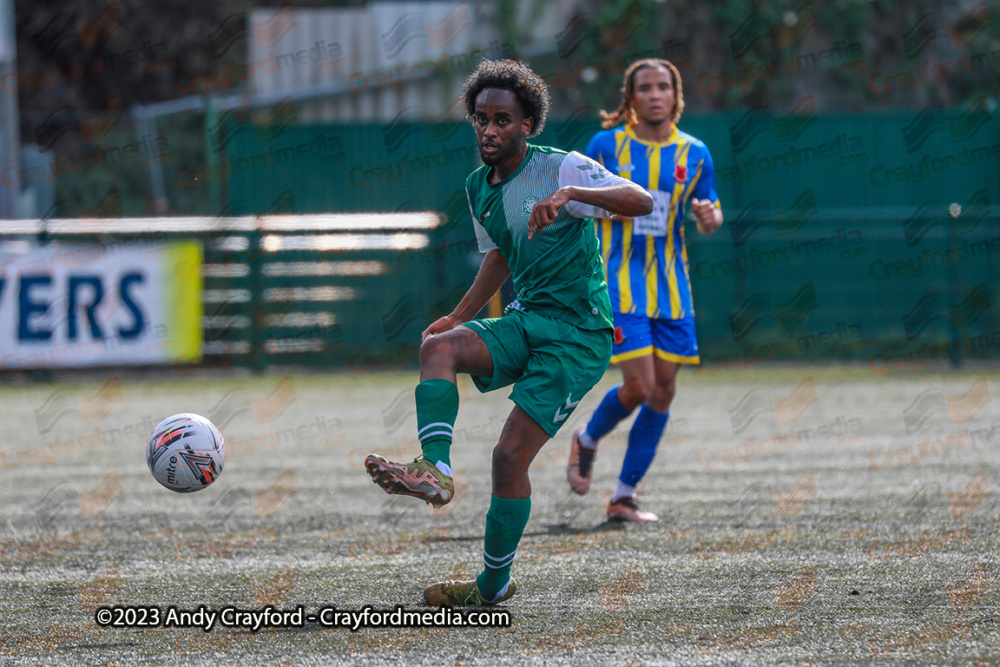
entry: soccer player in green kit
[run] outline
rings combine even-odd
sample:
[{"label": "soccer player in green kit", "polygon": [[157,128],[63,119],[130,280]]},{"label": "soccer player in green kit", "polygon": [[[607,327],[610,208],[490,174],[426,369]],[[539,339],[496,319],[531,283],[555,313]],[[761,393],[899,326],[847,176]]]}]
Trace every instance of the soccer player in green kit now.
[{"label": "soccer player in green kit", "polygon": [[[478,606],[495,604],[511,597],[518,588],[509,571],[530,512],[529,466],[541,447],[555,435],[585,394],[602,378],[610,360],[613,332],[611,309],[593,219],[648,215],[653,211],[653,197],[638,185],[614,175],[586,156],[526,143],[543,129],[549,106],[548,86],[526,64],[514,60],[482,61],[464,83],[464,98],[484,165],[467,177],[466,188],[479,247],[486,254],[473,284],[452,312],[432,323],[422,334],[419,383],[415,391],[422,455],[410,463],[394,463],[374,453],[366,458],[366,471],[386,493],[411,495],[439,507],[450,501],[455,491],[451,477],[450,444],[458,410],[457,373],[469,373],[481,392],[514,385],[510,396],[515,404],[493,451],[492,497],[486,520],[483,572],[474,580],[440,582],[425,589],[425,600],[432,606]],[[472,320],[510,275],[518,298],[503,318]]]}]

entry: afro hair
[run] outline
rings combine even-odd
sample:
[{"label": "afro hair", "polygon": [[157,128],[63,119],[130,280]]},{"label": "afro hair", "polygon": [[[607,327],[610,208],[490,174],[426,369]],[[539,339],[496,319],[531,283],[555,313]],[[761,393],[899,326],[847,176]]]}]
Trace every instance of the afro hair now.
[{"label": "afro hair", "polygon": [[475,109],[475,99],[485,89],[499,89],[511,91],[519,101],[525,118],[532,118],[534,122],[528,138],[536,137],[544,128],[550,105],[550,98],[548,88],[544,80],[526,64],[518,60],[505,59],[501,60],[482,60],[476,68],[466,79],[464,83],[463,92],[468,118],[472,119]]}]

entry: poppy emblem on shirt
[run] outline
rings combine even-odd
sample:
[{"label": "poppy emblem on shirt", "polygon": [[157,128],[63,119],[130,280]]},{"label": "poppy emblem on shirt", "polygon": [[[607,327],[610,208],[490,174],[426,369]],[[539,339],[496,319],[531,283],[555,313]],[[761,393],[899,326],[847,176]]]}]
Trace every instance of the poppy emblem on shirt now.
[{"label": "poppy emblem on shirt", "polygon": [[687,165],[677,164],[676,163],[675,168],[674,179],[675,181],[683,183],[687,181]]}]

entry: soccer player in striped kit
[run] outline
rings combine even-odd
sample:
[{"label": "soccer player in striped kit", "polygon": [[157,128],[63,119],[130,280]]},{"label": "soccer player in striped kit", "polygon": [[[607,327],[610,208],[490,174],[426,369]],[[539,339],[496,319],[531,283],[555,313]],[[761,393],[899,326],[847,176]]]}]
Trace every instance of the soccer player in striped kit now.
[{"label": "soccer player in striped kit", "polygon": [[676,128],[684,106],[681,77],[676,67],[667,60],[651,58],[634,62],[625,71],[620,108],[611,113],[601,111],[603,130],[592,138],[586,153],[609,171],[642,186],[654,196],[654,213],[641,217],[596,221],[616,329],[612,360],[622,368],[623,383],[609,390],[587,424],[574,431],[567,474],[573,492],[583,495],[589,490],[598,441],[638,407],[640,409],[628,436],[628,444],[617,488],[607,509],[608,519],[652,523],[659,517],[638,507],[635,490],[651,464],[669,416],[669,408],[676,392],[678,370],[682,364],[698,364],[699,358],[683,225],[686,211],[693,212],[699,232],[711,235],[723,222],[710,152],[703,142]]}]

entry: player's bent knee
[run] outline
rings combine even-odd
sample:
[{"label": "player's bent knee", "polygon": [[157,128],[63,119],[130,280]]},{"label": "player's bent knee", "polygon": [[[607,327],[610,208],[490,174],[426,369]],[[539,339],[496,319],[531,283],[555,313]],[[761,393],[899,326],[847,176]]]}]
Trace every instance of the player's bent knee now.
[{"label": "player's bent knee", "polygon": [[522,448],[506,445],[497,445],[493,451],[493,466],[494,474],[506,475],[513,474],[520,474],[527,470],[530,465],[532,458],[527,450]]},{"label": "player's bent knee", "polygon": [[676,382],[672,382],[657,387],[656,394],[661,400],[672,401],[672,400],[676,394],[677,388]]},{"label": "player's bent knee", "polygon": [[676,392],[676,381],[671,382],[656,386],[648,399],[647,404],[648,405],[659,412],[664,412],[668,411]]},{"label": "player's bent knee", "polygon": [[422,341],[420,349],[420,360],[421,366],[437,362],[453,363],[453,347],[450,342],[448,334],[440,334],[430,336]]}]

